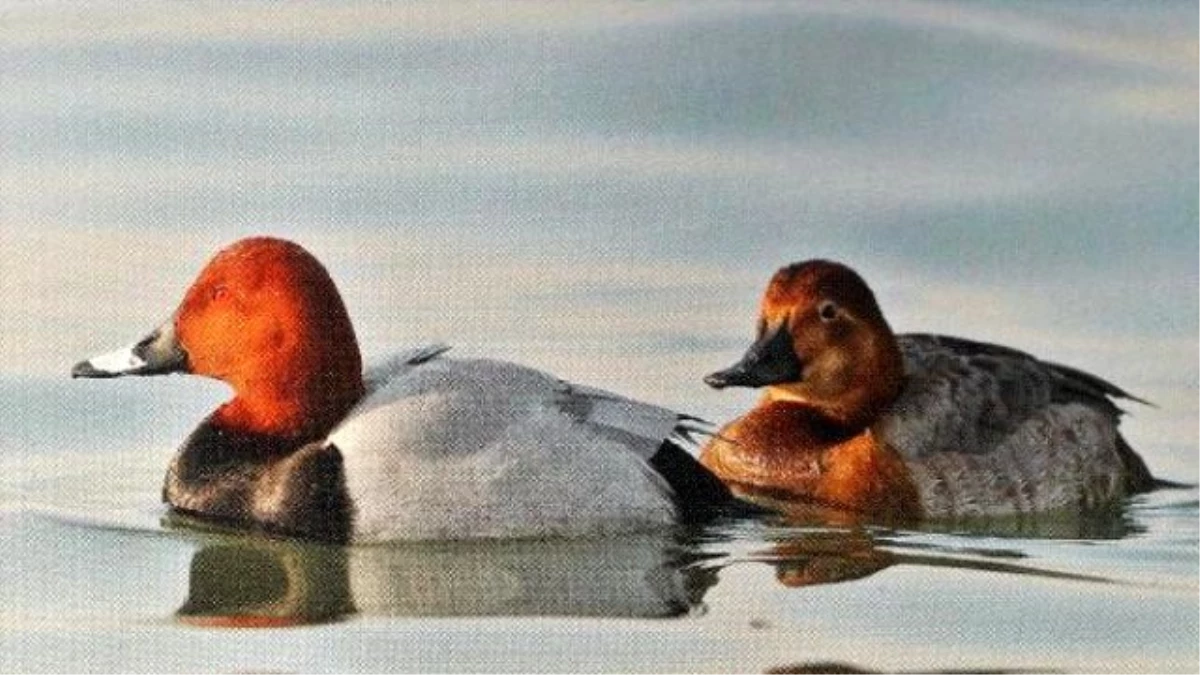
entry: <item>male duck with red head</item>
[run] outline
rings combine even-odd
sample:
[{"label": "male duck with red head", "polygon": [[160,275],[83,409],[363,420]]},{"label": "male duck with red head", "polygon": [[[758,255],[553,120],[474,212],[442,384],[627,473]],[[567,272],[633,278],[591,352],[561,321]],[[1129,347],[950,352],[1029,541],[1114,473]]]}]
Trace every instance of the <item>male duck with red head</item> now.
[{"label": "male duck with red head", "polygon": [[1094,375],[1038,360],[1017,350],[955,338],[929,335],[893,335],[865,281],[850,268],[834,262],[814,260],[783,267],[771,280],[762,299],[757,340],[738,364],[707,376],[706,383],[716,388],[737,386],[765,388],[757,407],[724,427],[702,451],[701,462],[743,496],[767,501],[813,505],[857,518],[894,522],[1019,514],[1065,508],[1081,509],[1106,503],[1159,484],[1116,430],[1120,411],[1109,399],[1134,397]]},{"label": "male duck with red head", "polygon": [[364,373],[355,334],[340,296],[323,266],[299,245],[278,239],[261,237],[242,240],[219,252],[202,271],[169,321],[132,347],[77,364],[72,375],[92,378],[184,372],[219,379],[233,388],[234,398],[219,407],[189,436],[170,464],[163,488],[164,499],[176,512],[253,529],[336,542],[590,535],[643,529],[710,515],[729,500],[728,490],[685,451],[696,419],[596,389],[572,385],[536,370],[503,361],[443,358],[444,345],[403,353]]}]

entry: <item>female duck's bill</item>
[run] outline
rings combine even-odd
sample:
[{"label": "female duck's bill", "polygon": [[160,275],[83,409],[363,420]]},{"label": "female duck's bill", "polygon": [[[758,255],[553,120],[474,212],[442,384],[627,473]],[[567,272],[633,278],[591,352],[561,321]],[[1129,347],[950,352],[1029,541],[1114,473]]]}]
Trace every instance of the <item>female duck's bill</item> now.
[{"label": "female duck's bill", "polygon": [[734,503],[726,487],[687,453],[696,419],[599,390],[572,385],[539,371],[503,361],[444,359],[445,347],[420,348],[396,356],[364,374],[354,331],[339,293],[323,266],[303,248],[290,242],[262,237],[239,241],[216,255],[200,273],[169,322],[129,348],[79,363],[71,372],[76,377],[95,378],[184,372],[219,379],[233,388],[233,398],[213,411],[187,439],[168,468],[163,493],[171,507],[182,514],[244,527],[331,541],[594,535],[651,528],[719,514]]},{"label": "female duck's bill", "polygon": [[731,386],[750,387],[758,387],[799,380],[804,368],[793,349],[791,337],[784,324],[780,323],[751,345],[743,358],[730,368],[712,373],[704,378],[705,383],[716,389],[720,389]]},{"label": "female duck's bill", "polygon": [[1110,399],[1134,397],[1094,375],[1043,361],[1013,349],[954,338],[926,335],[893,335],[866,283],[853,270],[834,262],[815,260],[787,266],[774,275],[762,299],[758,337],[739,363],[704,378],[713,387],[741,386],[765,388],[763,399],[750,412],[726,425],[704,448],[700,461],[744,496],[766,501],[814,504],[870,519],[897,521],[1003,515],[1059,509],[1091,508],[1159,485],[1116,430],[1120,411]]}]

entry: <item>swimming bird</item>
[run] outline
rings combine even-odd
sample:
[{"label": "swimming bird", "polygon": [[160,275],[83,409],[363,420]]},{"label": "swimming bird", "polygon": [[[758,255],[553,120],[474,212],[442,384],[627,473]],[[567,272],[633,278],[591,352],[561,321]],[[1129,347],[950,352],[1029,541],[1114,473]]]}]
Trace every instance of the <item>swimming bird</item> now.
[{"label": "swimming bird", "polygon": [[725,425],[703,448],[700,461],[745,498],[816,505],[862,518],[895,522],[1033,513],[1058,509],[1088,509],[1161,485],[1117,430],[1120,411],[1113,399],[1144,402],[1093,374],[1038,359],[1017,349],[952,337],[922,334],[894,335],[866,282],[848,266],[825,260],[811,260],[781,268],[769,282],[761,302],[757,339],[738,363],[704,378],[714,389],[733,386],[764,388],[763,398],[749,412]]},{"label": "swimming bird", "polygon": [[256,237],[238,241],[216,254],[200,273],[169,320],[135,345],[76,364],[72,376],[86,378],[187,373],[218,379],[231,386],[234,396],[203,420],[171,460],[162,489],[165,502],[179,514],[274,533],[337,542],[595,535],[645,529],[706,517],[730,498],[727,489],[686,452],[704,426],[695,418],[590,387],[570,383],[532,368],[500,360],[448,358],[445,345],[434,345],[399,353],[364,371],[356,336],[343,301],[325,267],[300,245],[276,238]]}]

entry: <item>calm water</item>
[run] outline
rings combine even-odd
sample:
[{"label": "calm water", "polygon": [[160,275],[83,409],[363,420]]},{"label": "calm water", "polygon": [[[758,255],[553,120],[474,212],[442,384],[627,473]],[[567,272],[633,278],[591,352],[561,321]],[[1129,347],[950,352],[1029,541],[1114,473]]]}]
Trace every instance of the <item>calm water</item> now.
[{"label": "calm water", "polygon": [[[0,402],[28,436],[5,448],[0,536],[3,541],[0,631],[4,670],[501,670],[676,671],[751,670],[835,661],[873,669],[1011,668],[1041,670],[1194,670],[1197,626],[1197,491],[1162,492],[1139,498],[1119,512],[1081,521],[1064,518],[993,524],[988,532],[844,531],[754,521],[724,524],[696,532],[671,532],[591,541],[455,543],[339,548],[234,535],[164,521],[157,490],[176,422],[146,433],[165,410],[182,419],[204,410],[217,392],[173,381],[105,386],[5,381]],[[161,433],[163,444],[144,444]]]},{"label": "calm water", "polygon": [[0,2],[0,579],[0,671],[335,671],[751,671],[842,664],[877,670],[1001,669],[1194,672],[1199,669],[1197,489],[1160,491],[1091,518],[1058,517],[906,531],[807,528],[766,520],[598,541],[432,544],[341,549],[239,536],[165,520],[157,492],[172,449],[225,392],[219,385],[178,377],[92,383],[65,378],[75,360],[130,342],[166,317],[205,258],[228,240],[262,231],[297,238],[326,262],[344,294],[368,358],[426,341],[450,341],[458,354],[497,355],[722,422],[752,404],[753,394],[708,391],[699,377],[733,359],[747,343],[761,286],[777,266],[814,255],[842,259],[864,273],[896,330],[942,332],[1008,344],[1097,373],[1156,403],[1131,407],[1121,428],[1159,476],[1196,483],[1198,456],[1197,10],[1194,3],[719,3],[409,7],[325,2],[288,6]]}]

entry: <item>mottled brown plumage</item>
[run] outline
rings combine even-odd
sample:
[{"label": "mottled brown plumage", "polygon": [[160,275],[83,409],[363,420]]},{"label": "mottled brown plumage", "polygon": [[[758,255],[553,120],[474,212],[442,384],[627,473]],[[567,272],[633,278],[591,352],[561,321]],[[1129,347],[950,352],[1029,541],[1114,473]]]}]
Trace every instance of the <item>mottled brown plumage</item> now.
[{"label": "mottled brown plumage", "polygon": [[817,503],[876,519],[897,520],[1007,514],[1096,506],[1155,485],[1147,469],[1116,431],[1120,412],[1110,398],[1134,398],[1099,377],[1043,361],[1009,348],[942,336],[893,334],[866,283],[852,269],[834,262],[815,260],[789,266],[774,274],[762,300],[758,339],[739,364],[705,378],[712,385],[765,387],[764,397],[756,408],[725,426],[701,454],[702,463],[745,493]]}]

